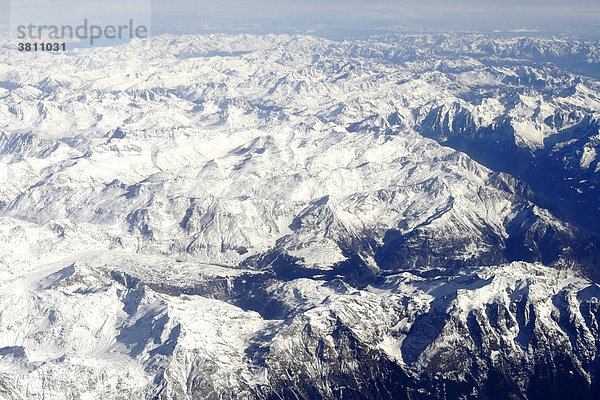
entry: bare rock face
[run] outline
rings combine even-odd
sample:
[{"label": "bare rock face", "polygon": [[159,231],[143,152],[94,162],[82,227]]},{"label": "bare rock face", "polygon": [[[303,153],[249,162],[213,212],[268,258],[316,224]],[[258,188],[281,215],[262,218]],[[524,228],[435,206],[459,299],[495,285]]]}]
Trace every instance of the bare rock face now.
[{"label": "bare rock face", "polygon": [[10,399],[283,399],[507,399],[600,398],[598,381],[600,289],[598,127],[599,97],[597,44],[567,39],[504,39],[467,35],[393,35],[366,41],[335,42],[306,36],[161,36],[128,45],[66,52],[63,56],[0,53],[0,331],[0,397]]}]

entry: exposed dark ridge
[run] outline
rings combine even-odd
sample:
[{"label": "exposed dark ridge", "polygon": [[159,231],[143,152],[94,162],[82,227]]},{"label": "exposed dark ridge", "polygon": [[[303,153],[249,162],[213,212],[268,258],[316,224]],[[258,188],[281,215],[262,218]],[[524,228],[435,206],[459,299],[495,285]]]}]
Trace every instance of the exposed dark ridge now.
[{"label": "exposed dark ridge", "polygon": [[563,164],[564,154],[568,149],[557,152],[552,149],[555,144],[572,139],[582,142],[592,135],[597,134],[600,124],[597,120],[587,117],[580,123],[547,138],[545,142],[546,148],[534,152],[518,146],[515,142],[515,133],[508,118],[495,124],[478,129],[467,116],[451,121],[440,120],[440,109],[435,109],[416,129],[424,136],[434,139],[440,144],[468,154],[471,158],[493,170],[510,174],[526,182],[533,191],[533,201],[542,207],[548,209],[560,218],[580,226],[594,235],[600,237],[600,184],[590,171],[572,168]]}]

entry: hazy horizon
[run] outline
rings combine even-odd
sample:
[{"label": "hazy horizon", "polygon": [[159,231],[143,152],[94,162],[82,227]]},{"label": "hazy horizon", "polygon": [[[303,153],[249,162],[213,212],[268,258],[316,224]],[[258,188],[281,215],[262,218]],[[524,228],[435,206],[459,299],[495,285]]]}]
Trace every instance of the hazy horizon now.
[{"label": "hazy horizon", "polygon": [[13,20],[26,18],[30,14],[46,23],[80,14],[92,19],[118,16],[125,18],[130,15],[149,15],[153,34],[170,33],[177,34],[209,32],[288,33],[309,33],[332,37],[356,36],[401,30],[454,31],[460,30],[486,32],[499,32],[525,34],[552,34],[567,33],[589,38],[600,38],[600,6],[598,2],[585,0],[566,5],[558,1],[531,1],[526,3],[513,0],[499,4],[495,2],[464,0],[451,3],[440,1],[394,1],[382,0],[370,1],[358,0],[352,1],[330,0],[323,2],[308,0],[258,0],[254,1],[230,0],[214,2],[183,0],[167,1],[153,0],[134,0],[124,3],[115,0],[86,2],[67,0],[51,3],[40,1],[0,0],[0,26],[8,27],[10,23],[9,14],[12,7]]}]

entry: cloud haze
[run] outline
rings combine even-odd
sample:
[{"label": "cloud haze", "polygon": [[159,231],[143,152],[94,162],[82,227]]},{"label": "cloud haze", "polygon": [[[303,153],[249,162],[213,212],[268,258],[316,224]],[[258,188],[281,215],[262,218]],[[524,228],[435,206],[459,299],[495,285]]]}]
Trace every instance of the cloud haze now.
[{"label": "cloud haze", "polygon": [[174,30],[178,18],[181,22],[180,27],[190,29],[201,26],[229,27],[260,26],[267,30],[288,29],[306,30],[324,27],[351,31],[355,30],[403,26],[407,28],[500,31],[520,30],[524,31],[569,32],[584,34],[593,34],[600,31],[600,2],[584,0],[572,2],[568,5],[560,1],[520,1],[512,0],[501,2],[485,0],[481,1],[463,0],[451,2],[437,0],[433,1],[341,0],[316,1],[306,0],[254,1],[232,0],[210,2],[204,1],[177,0],[173,1],[153,0],[154,23],[157,29],[170,25]]},{"label": "cloud haze", "polygon": [[[12,0],[13,13],[25,7],[34,14],[41,9],[49,18],[54,14],[64,16],[66,10],[83,9],[91,17],[109,12],[125,15],[151,11],[154,32],[190,33],[207,31],[322,32],[362,33],[397,28],[436,30],[477,30],[481,31],[573,33],[595,37],[600,35],[600,3],[596,0],[578,0],[568,4],[557,0],[543,1],[539,0],[527,1],[510,0],[501,2],[486,0],[461,0],[450,2],[439,0],[408,1],[374,0],[212,0],[145,0],[120,1],[112,0],[61,0],[54,2],[43,0]],[[0,0],[0,25],[8,25],[11,0]],[[146,7],[139,4],[152,4]]]}]

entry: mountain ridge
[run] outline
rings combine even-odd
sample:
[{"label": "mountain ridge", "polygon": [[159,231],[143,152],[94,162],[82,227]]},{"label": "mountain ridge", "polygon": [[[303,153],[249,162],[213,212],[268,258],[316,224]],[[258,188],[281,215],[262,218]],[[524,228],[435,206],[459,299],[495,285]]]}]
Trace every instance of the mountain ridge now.
[{"label": "mountain ridge", "polygon": [[[597,374],[600,253],[593,211],[598,170],[596,130],[600,101],[596,78],[579,75],[580,68],[597,66],[598,44],[567,39],[499,39],[476,35],[390,35],[363,41],[335,42],[308,36],[268,35],[165,35],[121,46],[73,50],[60,54],[5,54],[0,69],[0,269],[0,391],[6,398],[249,398],[524,398],[593,398],[600,393]],[[539,182],[578,193],[586,202],[558,201]],[[500,166],[489,162],[488,155],[506,156]],[[562,179],[540,180],[550,170]]]}]

